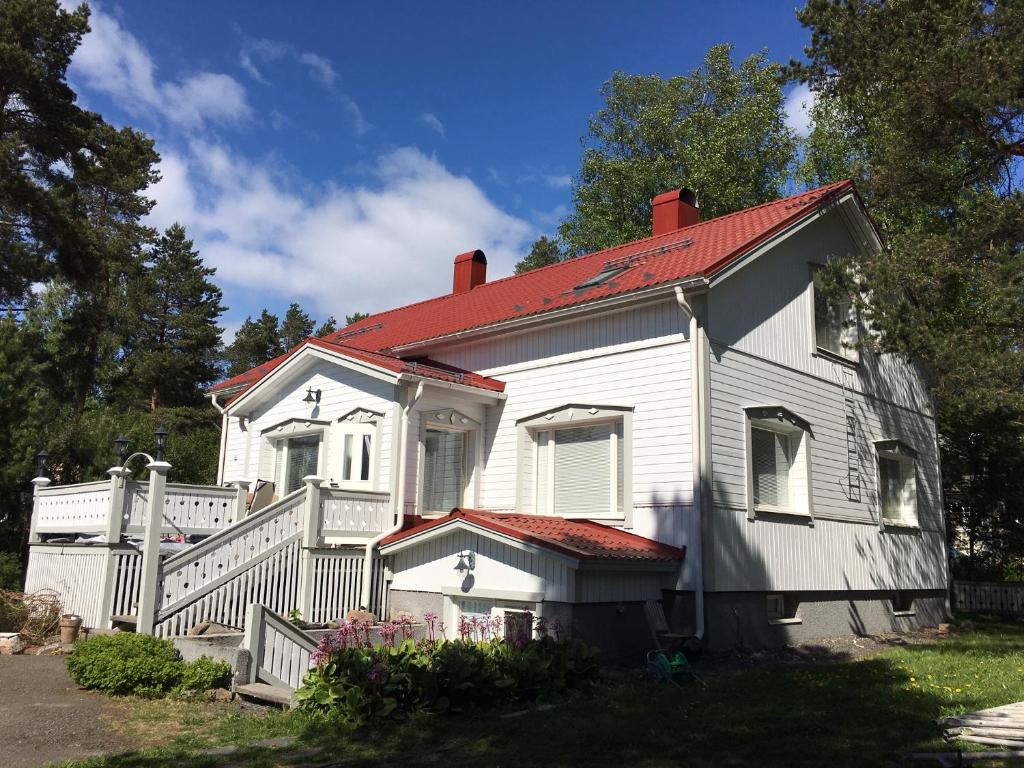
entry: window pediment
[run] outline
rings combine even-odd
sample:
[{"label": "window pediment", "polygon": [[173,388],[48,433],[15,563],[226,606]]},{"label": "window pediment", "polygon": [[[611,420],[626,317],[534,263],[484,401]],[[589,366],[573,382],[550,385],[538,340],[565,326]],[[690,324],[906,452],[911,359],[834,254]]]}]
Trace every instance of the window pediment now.
[{"label": "window pediment", "polygon": [[577,421],[607,420],[621,418],[628,413],[632,413],[634,409],[630,407],[618,406],[575,404],[568,404],[517,420],[517,426],[530,428],[532,427],[541,428],[555,424],[571,423]]},{"label": "window pediment", "polygon": [[476,429],[480,427],[479,422],[472,418],[454,409],[423,410],[422,417],[426,422],[433,424],[453,427],[459,429]]},{"label": "window pediment", "polygon": [[368,424],[375,424],[384,419],[384,414],[363,408],[355,408],[337,419],[338,422],[345,423]]},{"label": "window pediment", "polygon": [[296,418],[290,418],[262,430],[261,435],[270,437],[285,436],[300,433],[304,433],[315,430],[319,430],[328,426],[330,422],[320,420]]},{"label": "window pediment", "polygon": [[749,419],[763,421],[775,421],[781,426],[787,425],[808,433],[813,436],[813,431],[809,422],[783,406],[774,405],[772,406],[757,406],[743,408]]},{"label": "window pediment", "polygon": [[874,442],[876,452],[893,454],[910,458],[917,458],[917,452],[912,446],[898,439],[888,439]]}]

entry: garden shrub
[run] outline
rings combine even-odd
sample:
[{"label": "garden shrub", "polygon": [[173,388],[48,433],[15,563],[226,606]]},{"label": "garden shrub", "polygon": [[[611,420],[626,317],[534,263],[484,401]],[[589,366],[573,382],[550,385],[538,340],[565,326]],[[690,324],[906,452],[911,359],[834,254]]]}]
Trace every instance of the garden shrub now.
[{"label": "garden shrub", "polygon": [[357,723],[372,717],[389,717],[417,710],[461,712],[469,709],[549,698],[586,688],[601,678],[596,652],[580,641],[558,639],[544,634],[536,638],[502,639],[497,633],[461,633],[459,640],[431,639],[416,641],[408,636],[396,643],[386,624],[382,630],[384,645],[373,647],[355,631],[343,625],[336,633],[323,637],[313,660],[318,665],[307,674],[296,696],[306,712]]},{"label": "garden shrub", "polygon": [[24,575],[20,561],[16,555],[8,552],[0,552],[0,590],[7,590],[14,591],[21,590],[23,585]]},{"label": "garden shrub", "polygon": [[171,641],[134,633],[115,633],[79,641],[67,661],[68,672],[73,680],[81,686],[116,695],[135,695],[147,697],[158,697],[171,691],[194,692],[206,690],[225,681],[230,673],[230,665],[204,657],[189,663],[183,661]]}]

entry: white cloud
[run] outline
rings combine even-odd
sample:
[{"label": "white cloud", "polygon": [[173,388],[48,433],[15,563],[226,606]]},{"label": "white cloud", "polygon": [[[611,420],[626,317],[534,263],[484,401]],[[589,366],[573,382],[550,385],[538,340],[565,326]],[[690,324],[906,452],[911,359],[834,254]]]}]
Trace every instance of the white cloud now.
[{"label": "white cloud", "polygon": [[799,136],[805,137],[810,133],[811,121],[810,112],[816,102],[817,94],[806,84],[797,84],[787,96],[784,104],[785,118],[785,124]]},{"label": "white cloud", "polygon": [[337,74],[330,60],[323,56],[312,52],[299,50],[287,43],[260,38],[249,37],[240,26],[235,25],[235,31],[242,37],[242,46],[239,53],[239,63],[248,74],[263,84],[269,84],[259,66],[272,63],[285,58],[291,59],[306,67],[311,78],[328,87],[333,87],[337,78]]},{"label": "white cloud", "polygon": [[339,99],[343,107],[349,116],[351,122],[353,133],[358,137],[363,136],[372,129],[372,125],[366,120],[360,107],[352,98],[344,94],[339,94]]},{"label": "white cloud", "polygon": [[248,309],[245,297],[269,294],[306,303],[318,315],[382,310],[450,291],[453,256],[475,247],[487,252],[491,278],[509,274],[537,232],[528,222],[501,211],[471,179],[453,174],[436,159],[414,148],[401,148],[380,156],[361,185],[295,188],[294,180],[267,167],[251,163],[219,145],[195,141],[184,154],[165,152],[161,166],[163,178],[151,191],[157,202],[150,221],[160,228],[178,220],[185,224],[208,265],[216,267],[230,306]]},{"label": "white cloud", "polygon": [[333,86],[336,79],[337,75],[330,61],[324,57],[314,53],[308,52],[298,52],[297,59],[308,67],[311,76],[325,85],[329,86]]},{"label": "white cloud", "polygon": [[435,114],[427,112],[420,115],[418,121],[420,124],[434,131],[443,138],[446,138],[446,131],[445,127],[439,118]]},{"label": "white cloud", "polygon": [[81,81],[91,90],[107,94],[133,115],[158,113],[173,124],[190,129],[201,128],[206,122],[234,122],[248,117],[251,113],[244,88],[228,75],[209,72],[199,72],[174,82],[159,80],[151,57],[134,36],[122,27],[120,23],[93,3],[90,19],[91,32],[85,36],[72,61],[71,78]]}]

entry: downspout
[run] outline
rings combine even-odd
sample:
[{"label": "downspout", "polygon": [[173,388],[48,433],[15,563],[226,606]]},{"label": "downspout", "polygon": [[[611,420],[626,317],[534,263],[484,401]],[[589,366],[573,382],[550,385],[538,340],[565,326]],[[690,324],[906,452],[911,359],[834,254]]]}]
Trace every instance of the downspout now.
[{"label": "downspout", "polygon": [[392,526],[371,539],[366,546],[364,558],[360,602],[360,606],[365,610],[369,604],[372,584],[372,566],[374,550],[381,540],[401,530],[404,523],[404,513],[407,467],[406,450],[409,422],[409,413],[422,396],[424,389],[424,383],[421,379],[418,383],[414,394],[400,410],[397,445],[392,449],[392,493],[391,493],[393,520]]},{"label": "downspout", "polygon": [[687,315],[689,323],[690,359],[691,372],[690,403],[691,421],[692,487],[693,513],[696,517],[695,537],[686,559],[692,556],[696,571],[695,588],[695,639],[702,641],[705,633],[703,544],[702,485],[702,442],[701,396],[703,385],[704,367],[701,363],[703,352],[700,342],[700,325],[694,309],[689,303],[681,286],[677,286],[674,291],[679,308]]},{"label": "downspout", "polygon": [[227,434],[229,419],[226,408],[220,406],[217,400],[217,393],[209,391],[208,396],[212,404],[215,408],[222,416],[222,432],[220,444],[220,454],[218,463],[217,484],[220,485],[224,483],[224,468],[226,457]]}]

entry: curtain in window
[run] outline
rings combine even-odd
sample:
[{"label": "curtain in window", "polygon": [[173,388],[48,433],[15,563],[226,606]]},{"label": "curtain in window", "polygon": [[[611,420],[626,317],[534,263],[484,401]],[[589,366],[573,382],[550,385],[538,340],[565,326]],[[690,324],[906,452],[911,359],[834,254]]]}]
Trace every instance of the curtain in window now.
[{"label": "curtain in window", "polygon": [[554,430],[554,466],[553,513],[557,515],[571,514],[592,517],[609,517],[613,512],[611,501],[612,456],[610,440],[616,425],[608,424]]},{"label": "curtain in window", "polygon": [[792,464],[792,441],[789,435],[769,430],[751,427],[751,443],[754,505],[786,508],[790,505],[789,475]]},{"label": "curtain in window", "polygon": [[465,481],[465,450],[466,434],[461,432],[427,429],[425,438],[424,477],[424,510],[447,512],[462,504],[463,492]]},{"label": "curtain in window", "polygon": [[287,443],[287,464],[285,493],[290,493],[300,487],[304,476],[317,474],[320,441],[319,436],[313,435],[304,437],[290,438]]},{"label": "curtain in window", "polygon": [[905,481],[902,463],[898,460],[885,457],[879,457],[879,470],[880,498],[883,518],[896,521],[901,520],[903,516],[902,501]]}]

